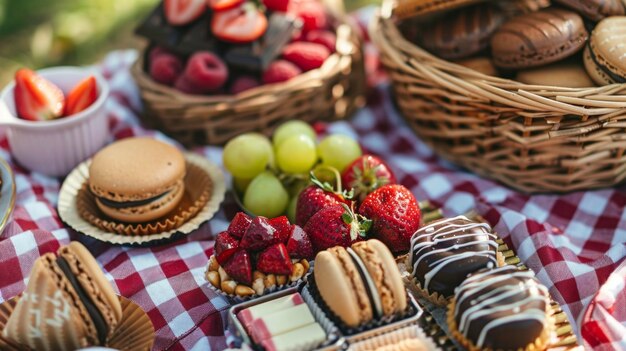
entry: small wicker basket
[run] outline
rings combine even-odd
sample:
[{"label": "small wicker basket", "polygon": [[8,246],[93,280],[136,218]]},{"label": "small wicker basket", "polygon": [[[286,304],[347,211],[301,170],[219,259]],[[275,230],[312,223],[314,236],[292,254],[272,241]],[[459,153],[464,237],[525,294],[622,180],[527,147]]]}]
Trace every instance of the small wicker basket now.
[{"label": "small wicker basket", "polygon": [[[310,122],[321,120],[338,120],[350,115],[359,107],[363,106],[366,83],[361,39],[341,9],[336,6],[327,8],[340,24],[336,27],[337,41],[337,50],[324,63],[322,67],[302,74],[286,82],[260,86],[236,95],[203,96],[189,95],[167,86],[155,82],[145,71],[142,56],[133,66],[131,71],[139,87],[144,106],[143,121],[149,126],[163,131],[187,146],[206,144],[220,145],[241,133],[255,131],[270,134],[274,127],[287,120],[298,119]],[[332,1],[331,5],[340,2]]]},{"label": "small wicker basket", "polygon": [[413,130],[440,155],[478,174],[496,179],[514,188],[527,192],[562,192],[612,186],[626,179],[626,83],[600,87],[577,89],[548,86],[533,86],[510,80],[489,76],[438,58],[403,38],[392,17],[393,0],[385,0],[381,12],[370,24],[370,36],[381,52],[381,59],[390,77],[392,88],[399,110]]}]

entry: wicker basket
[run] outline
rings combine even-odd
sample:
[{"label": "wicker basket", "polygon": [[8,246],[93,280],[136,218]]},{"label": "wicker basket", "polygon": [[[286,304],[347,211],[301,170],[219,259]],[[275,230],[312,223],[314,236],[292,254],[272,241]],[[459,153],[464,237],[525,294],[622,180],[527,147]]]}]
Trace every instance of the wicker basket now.
[{"label": "wicker basket", "polygon": [[626,84],[619,84],[594,88],[578,89],[544,86],[532,86],[501,78],[488,76],[438,58],[404,39],[391,17],[393,2],[386,0],[380,14],[370,23],[370,36],[381,52],[381,59],[390,77],[393,91],[399,110],[413,130],[440,155],[478,174],[496,179],[514,188],[527,192],[562,192],[611,186],[623,181],[626,176]]},{"label": "wicker basket", "polygon": [[335,7],[329,7],[330,12],[341,23],[336,27],[337,41],[337,49],[319,69],[312,70],[286,82],[261,86],[236,95],[204,96],[187,95],[172,88],[153,81],[145,71],[142,56],[133,66],[131,71],[140,89],[144,107],[143,121],[149,126],[163,131],[188,146],[203,144],[222,144],[237,135],[245,132],[254,131],[262,132],[269,135],[274,127],[287,120],[298,119],[310,122],[321,120],[336,120],[344,118],[363,105],[366,82],[361,39],[344,15],[342,9]]}]

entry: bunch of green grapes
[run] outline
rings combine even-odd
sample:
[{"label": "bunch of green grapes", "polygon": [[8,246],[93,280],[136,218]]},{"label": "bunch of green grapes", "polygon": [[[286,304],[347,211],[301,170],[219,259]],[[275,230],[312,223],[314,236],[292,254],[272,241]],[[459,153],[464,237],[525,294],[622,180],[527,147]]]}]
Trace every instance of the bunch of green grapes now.
[{"label": "bunch of green grapes", "polygon": [[244,207],[253,214],[272,218],[286,213],[294,222],[296,204],[299,193],[308,183],[310,171],[319,164],[331,166],[342,172],[353,160],[360,156],[362,152],[358,143],[348,136],[337,134],[327,136],[318,143],[317,136],[311,125],[294,119],[281,125],[275,130],[272,140],[258,133],[246,133],[231,139],[226,145],[223,152],[223,161],[226,168],[232,175],[235,189],[243,200]]}]

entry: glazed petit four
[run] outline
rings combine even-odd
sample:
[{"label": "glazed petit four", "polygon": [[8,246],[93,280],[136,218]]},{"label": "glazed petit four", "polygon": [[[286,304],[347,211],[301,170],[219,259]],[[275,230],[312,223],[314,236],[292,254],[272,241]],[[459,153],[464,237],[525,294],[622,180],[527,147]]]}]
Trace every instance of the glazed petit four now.
[{"label": "glazed petit four", "polygon": [[448,307],[448,324],[451,332],[458,341],[470,350],[488,349],[493,350],[543,350],[552,330],[552,322],[548,314],[550,303],[547,288],[536,279],[531,271],[523,271],[514,266],[508,265],[491,270],[483,270],[472,275],[460,285]]},{"label": "glazed petit four", "polygon": [[330,310],[349,327],[356,327],[367,322],[404,311],[407,307],[407,295],[398,268],[390,251],[382,242],[374,239],[353,244],[350,248],[336,247],[320,252],[316,257],[314,267],[315,283],[321,297]]},{"label": "glazed petit four", "polygon": [[441,305],[446,304],[446,300],[452,296],[454,291],[469,274],[484,268],[493,268],[501,264],[501,257],[497,251],[496,235],[492,233],[491,227],[487,224],[472,221],[464,216],[459,216],[437,221],[423,227],[414,234],[411,240],[411,249],[407,259],[407,265],[415,281],[420,292],[435,303]]}]

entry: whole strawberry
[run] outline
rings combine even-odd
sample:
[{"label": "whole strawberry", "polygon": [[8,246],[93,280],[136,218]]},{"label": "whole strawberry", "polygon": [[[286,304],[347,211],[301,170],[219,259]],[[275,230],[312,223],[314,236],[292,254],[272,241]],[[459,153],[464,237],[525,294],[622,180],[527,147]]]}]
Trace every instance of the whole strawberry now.
[{"label": "whole strawberry", "polygon": [[304,228],[304,230],[309,236],[314,249],[315,253],[336,246],[348,247],[353,243],[364,239],[371,226],[371,221],[355,213],[345,204],[327,206],[315,214],[308,222]]},{"label": "whole strawberry", "polygon": [[336,173],[335,177],[337,181],[336,189],[328,183],[319,181],[315,176],[315,174],[311,173],[311,181],[313,183],[300,192],[296,206],[296,224],[303,228],[312,216],[325,207],[343,204],[351,205],[352,191],[348,192],[343,191],[341,187],[341,178],[337,170],[333,168],[331,172]]},{"label": "whole strawberry", "polygon": [[347,188],[352,188],[354,192],[354,199],[358,201],[363,201],[368,194],[381,187],[388,184],[394,184],[398,181],[388,165],[378,157],[366,154],[361,156],[353,161],[344,171],[342,175],[342,184]]},{"label": "whole strawberry", "polygon": [[391,185],[386,185],[378,189],[367,196],[359,208],[359,213],[364,216],[372,220],[372,225],[371,234],[386,244],[394,254],[399,254],[407,252],[410,247],[410,241],[411,237],[420,226],[421,213],[417,201],[410,191],[406,187],[396,184]]}]

